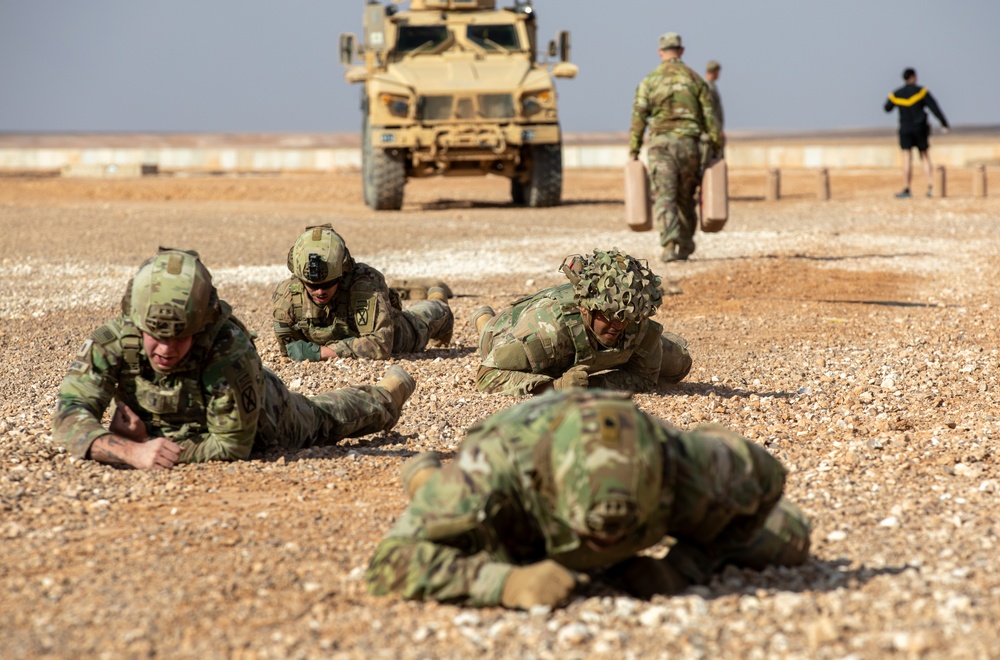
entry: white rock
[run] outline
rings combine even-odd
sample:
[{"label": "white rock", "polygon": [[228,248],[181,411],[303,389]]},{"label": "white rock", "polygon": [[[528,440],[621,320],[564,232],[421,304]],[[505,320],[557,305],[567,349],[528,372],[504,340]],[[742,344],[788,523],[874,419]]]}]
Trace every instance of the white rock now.
[{"label": "white rock", "polygon": [[883,527],[887,527],[891,528],[899,526],[899,521],[897,517],[891,516],[880,521],[879,525]]},{"label": "white rock", "polygon": [[830,542],[836,542],[841,541],[846,539],[848,535],[845,531],[841,530],[836,530],[831,532],[827,535],[826,540]]},{"label": "white rock", "polygon": [[466,626],[479,626],[481,623],[481,619],[475,612],[464,611],[455,616],[452,623],[457,627]]},{"label": "white rock", "polygon": [[638,617],[640,622],[643,626],[650,627],[660,626],[668,617],[669,611],[666,607],[660,606],[653,606],[642,612]]},{"label": "white rock", "polygon": [[579,645],[589,640],[592,636],[591,632],[584,623],[569,623],[558,630],[557,639],[560,644],[567,645]]}]

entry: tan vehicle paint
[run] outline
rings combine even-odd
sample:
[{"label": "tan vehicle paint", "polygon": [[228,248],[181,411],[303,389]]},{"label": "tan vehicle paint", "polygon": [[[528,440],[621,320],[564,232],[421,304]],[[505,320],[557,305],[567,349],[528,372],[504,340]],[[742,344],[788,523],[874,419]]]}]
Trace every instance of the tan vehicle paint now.
[{"label": "tan vehicle paint", "polygon": [[[557,205],[561,201],[562,175],[561,137],[554,77],[573,78],[579,70],[569,60],[569,34],[561,31],[558,40],[550,42],[547,55],[559,60],[550,64],[538,60],[536,16],[530,1],[514,0],[514,6],[497,9],[495,0],[411,0],[407,12],[371,1],[364,6],[364,34],[359,44],[353,34],[340,35],[341,62],[349,68],[344,77],[351,83],[362,83],[362,166],[365,203],[375,210],[398,210],[402,204],[404,183],[410,177],[499,175],[509,178],[513,202],[538,207]],[[355,54],[360,56],[363,64],[354,67]]]}]

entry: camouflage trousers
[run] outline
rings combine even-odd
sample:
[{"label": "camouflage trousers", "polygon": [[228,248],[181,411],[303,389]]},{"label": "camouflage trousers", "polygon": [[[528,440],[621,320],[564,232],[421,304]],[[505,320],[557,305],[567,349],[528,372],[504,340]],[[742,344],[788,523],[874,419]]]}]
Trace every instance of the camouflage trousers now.
[{"label": "camouflage trousers", "polygon": [[666,383],[670,384],[682,381],[690,371],[692,364],[692,359],[688,350],[688,344],[687,340],[673,333],[664,332],[661,338],[662,351],[661,366],[658,380],[661,384]]},{"label": "camouflage trousers", "polygon": [[271,371],[265,369],[266,404],[261,413],[254,445],[255,451],[275,448],[295,450],[315,446],[332,445],[347,437],[358,437],[391,429],[399,419],[400,414],[387,391],[379,386],[361,385],[334,390],[310,397],[292,391]]},{"label": "camouflage trousers", "polygon": [[454,315],[447,302],[436,300],[424,300],[413,305],[400,314],[394,330],[393,354],[423,351],[431,340],[447,345],[451,341],[454,324]]},{"label": "camouflage trousers", "polygon": [[660,245],[665,246],[671,243],[677,243],[681,256],[690,254],[695,251],[694,234],[698,223],[696,191],[700,184],[701,170],[700,146],[698,138],[672,135],[659,138],[655,146],[650,146],[648,156],[654,219],[660,229]]},{"label": "camouflage trousers", "polygon": [[678,541],[667,553],[666,561],[694,583],[706,583],[712,574],[728,564],[760,570],[769,565],[799,565],[808,558],[811,526],[809,518],[783,495],[786,471],[783,466],[762,447],[719,425],[705,424],[679,435],[683,450],[678,455],[674,509],[680,513],[670,534]]}]

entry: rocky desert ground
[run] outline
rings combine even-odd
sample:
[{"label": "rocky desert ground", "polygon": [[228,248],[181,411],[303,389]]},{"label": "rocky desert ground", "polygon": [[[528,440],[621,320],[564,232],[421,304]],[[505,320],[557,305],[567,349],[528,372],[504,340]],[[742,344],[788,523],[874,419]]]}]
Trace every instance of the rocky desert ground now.
[{"label": "rocky desert ground", "polygon": [[[621,171],[571,170],[565,176],[564,206],[546,210],[510,206],[506,182],[495,178],[412,181],[402,212],[374,214],[362,205],[358,172],[271,176],[158,176],[128,181],[6,175],[0,182],[0,657],[397,658],[475,657],[564,658],[1000,658],[1000,521],[998,300],[1000,197],[974,198],[964,172],[952,171],[947,199],[896,200],[897,171],[831,172],[832,200],[819,202],[809,173],[783,175],[783,200],[764,201],[764,172],[731,172],[731,219],[723,233],[698,236],[698,250],[688,263],[660,265],[655,233],[632,233],[624,226]],[[475,339],[465,319],[481,303],[501,307],[524,293],[561,281],[556,269],[564,256],[597,246],[620,248],[653,263],[669,294],[656,319],[690,341],[695,367],[683,384],[634,397],[638,405],[685,428],[712,420],[724,424],[766,447],[790,467],[787,494],[813,518],[812,560],[803,567],[756,572],[727,569],[709,585],[643,602],[595,582],[556,611],[476,610],[369,596],[361,579],[372,550],[406,505],[397,470],[408,456],[428,449],[451,457],[470,424],[516,401],[474,391]],[[127,277],[159,244],[199,249],[224,298],[255,331],[264,363],[304,394],[380,378],[385,362],[294,363],[280,360],[270,328],[269,294],[284,276],[286,249],[307,224],[333,222],[357,258],[396,278],[437,276],[451,284],[458,321],[453,346],[393,359],[415,375],[419,385],[394,431],[300,453],[145,473],[74,460],[51,441],[50,418],[62,375],[87,334],[115,313]]]}]

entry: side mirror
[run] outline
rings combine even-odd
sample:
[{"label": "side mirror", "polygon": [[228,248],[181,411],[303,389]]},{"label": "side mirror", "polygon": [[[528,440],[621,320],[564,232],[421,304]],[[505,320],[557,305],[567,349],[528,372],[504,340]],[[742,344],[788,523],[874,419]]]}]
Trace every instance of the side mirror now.
[{"label": "side mirror", "polygon": [[559,54],[561,62],[568,62],[570,59],[570,33],[567,31],[561,31],[558,33],[559,49]]},{"label": "side mirror", "polygon": [[556,41],[553,40],[548,43],[548,56],[554,58],[558,53]]},{"label": "side mirror", "polygon": [[339,61],[344,66],[351,66],[353,63],[353,58],[355,50],[355,42],[356,38],[354,34],[345,33],[340,35],[339,44]]}]

